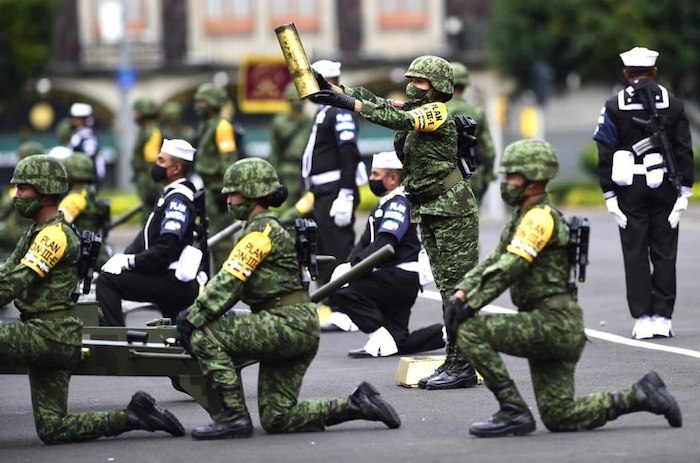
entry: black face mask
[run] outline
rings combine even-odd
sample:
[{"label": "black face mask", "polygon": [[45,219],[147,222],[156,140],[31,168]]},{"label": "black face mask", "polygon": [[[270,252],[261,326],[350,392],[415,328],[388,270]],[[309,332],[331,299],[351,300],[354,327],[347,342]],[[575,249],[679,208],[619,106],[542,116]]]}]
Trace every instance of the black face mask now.
[{"label": "black face mask", "polygon": [[156,164],[154,164],[151,168],[150,174],[152,179],[156,182],[159,183],[167,179],[167,170],[166,168]]},{"label": "black face mask", "polygon": [[369,182],[369,187],[372,193],[377,196],[380,197],[387,193],[387,189],[383,183],[383,179],[377,180],[370,179]]}]

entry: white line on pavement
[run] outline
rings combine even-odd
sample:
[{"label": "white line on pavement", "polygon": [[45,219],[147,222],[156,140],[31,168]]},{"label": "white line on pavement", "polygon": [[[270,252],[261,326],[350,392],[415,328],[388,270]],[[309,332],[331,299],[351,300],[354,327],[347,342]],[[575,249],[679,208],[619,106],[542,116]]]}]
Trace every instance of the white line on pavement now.
[{"label": "white line on pavement", "polygon": [[[586,328],[585,332],[588,337],[599,339],[628,346],[660,351],[697,358],[700,358],[700,352],[694,350],[669,346],[661,345],[644,341],[630,339],[617,335],[601,331]],[[482,310],[489,313],[510,314],[517,313],[515,310],[494,305],[486,305]],[[437,291],[425,290],[419,293],[419,297],[437,301],[441,301],[440,295]]]}]

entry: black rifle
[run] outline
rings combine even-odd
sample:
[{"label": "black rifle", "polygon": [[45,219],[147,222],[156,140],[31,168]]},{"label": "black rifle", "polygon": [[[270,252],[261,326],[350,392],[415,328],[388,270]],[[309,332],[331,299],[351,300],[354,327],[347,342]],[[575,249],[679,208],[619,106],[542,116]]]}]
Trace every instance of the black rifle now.
[{"label": "black rifle", "polygon": [[311,219],[300,218],[295,220],[296,239],[295,245],[300,272],[300,277],[302,285],[307,289],[311,280],[316,280],[318,276],[318,272],[316,250],[316,241],[317,225],[315,221]]},{"label": "black rifle", "polygon": [[639,125],[645,128],[646,132],[650,134],[649,137],[636,143],[633,147],[633,149],[637,155],[643,154],[654,148],[659,149],[663,160],[662,165],[652,166],[648,166],[648,170],[661,167],[665,167],[669,179],[677,190],[680,196],[682,185],[675,158],[665,130],[665,119],[663,115],[658,112],[652,91],[650,82],[646,82],[635,89],[639,96],[642,104],[645,109],[650,115],[649,119],[644,120],[633,116],[633,121]]},{"label": "black rifle", "polygon": [[77,288],[72,294],[72,300],[76,303],[81,293],[88,294],[90,290],[93,275],[96,265],[102,243],[102,236],[98,233],[85,230],[81,236],[80,255],[78,265],[78,273],[79,279],[82,283],[82,288],[79,292]]},{"label": "black rifle", "polygon": [[576,282],[585,282],[586,276],[586,267],[589,262],[588,256],[590,233],[590,223],[588,218],[583,217],[573,216],[569,222],[569,227],[570,231],[568,249],[568,286],[571,294],[576,300],[578,287]]},{"label": "black rifle", "polygon": [[457,131],[458,159],[458,167],[464,179],[469,178],[476,170],[478,166],[478,156],[477,151],[478,141],[475,134],[477,123],[473,118],[469,116],[460,115],[454,117]]}]

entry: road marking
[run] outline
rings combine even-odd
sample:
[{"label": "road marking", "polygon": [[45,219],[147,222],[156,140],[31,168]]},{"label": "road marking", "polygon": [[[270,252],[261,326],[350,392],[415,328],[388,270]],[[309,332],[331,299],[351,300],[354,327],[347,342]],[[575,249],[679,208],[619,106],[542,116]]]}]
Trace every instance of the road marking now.
[{"label": "road marking", "polygon": [[[696,358],[700,358],[700,352],[694,350],[669,346],[662,345],[645,341],[630,339],[617,335],[602,331],[586,328],[585,332],[588,337],[629,346],[636,347],[688,356]],[[480,309],[488,313],[507,314],[513,314],[518,312],[516,310],[495,305],[490,304]],[[441,296],[437,291],[425,290],[419,293],[419,297],[441,302]]]}]

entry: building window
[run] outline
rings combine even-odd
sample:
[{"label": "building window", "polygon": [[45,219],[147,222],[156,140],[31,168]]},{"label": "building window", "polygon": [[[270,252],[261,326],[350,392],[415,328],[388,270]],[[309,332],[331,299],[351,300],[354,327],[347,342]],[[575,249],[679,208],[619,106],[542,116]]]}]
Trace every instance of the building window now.
[{"label": "building window", "polygon": [[281,25],[293,22],[295,23],[297,30],[312,32],[317,31],[319,27],[322,10],[321,0],[271,0],[270,27],[275,28]]},{"label": "building window", "polygon": [[204,31],[210,35],[226,35],[247,34],[253,32],[254,21],[253,0],[200,0],[200,4],[204,19]]},{"label": "building window", "polygon": [[379,12],[378,19],[380,28],[385,29],[421,29],[426,27],[429,13],[428,0],[378,0]]},{"label": "building window", "polygon": [[[124,0],[123,4],[124,10],[123,16],[125,20],[125,25],[126,37],[134,39],[141,39],[148,32],[149,26],[147,5],[145,0]],[[103,38],[103,31],[101,28],[101,21],[111,21],[110,17],[105,15],[109,15],[115,12],[120,12],[119,4],[114,0],[100,0],[96,2],[89,1],[85,3],[92,18],[92,36],[98,39]],[[118,9],[115,9],[115,4]]]}]

